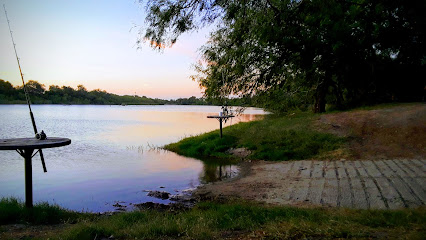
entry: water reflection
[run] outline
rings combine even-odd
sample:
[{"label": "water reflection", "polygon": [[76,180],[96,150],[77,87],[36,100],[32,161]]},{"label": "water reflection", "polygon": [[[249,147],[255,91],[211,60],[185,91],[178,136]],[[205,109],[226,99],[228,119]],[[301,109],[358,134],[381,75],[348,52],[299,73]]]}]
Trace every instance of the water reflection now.
[{"label": "water reflection", "polygon": [[[67,137],[72,139],[72,145],[60,148],[48,149],[44,151],[48,172],[43,173],[40,161],[36,156],[33,161],[34,202],[47,201],[73,210],[104,211],[114,210],[113,204],[118,201],[128,203],[139,203],[149,201],[165,203],[170,201],[156,199],[146,196],[145,190],[160,190],[175,193],[179,193],[188,188],[194,188],[201,184],[234,176],[239,170],[234,166],[221,166],[207,165],[196,159],[180,156],[174,153],[162,150],[159,147],[186,137],[217,129],[220,125],[206,116],[220,112],[220,107],[202,106],[64,106],[54,105],[34,105],[33,109],[39,129],[43,129],[48,136]],[[0,197],[14,196],[24,200],[24,164],[20,156],[15,151],[0,151]],[[32,137],[31,123],[26,105],[0,105],[0,138]],[[242,121],[251,121],[264,111],[256,109],[248,109],[247,114],[235,118],[224,126],[227,126]]]},{"label": "water reflection", "polygon": [[[132,152],[132,151],[142,155],[153,157],[161,158],[161,161],[148,162],[145,167],[150,169],[150,171],[154,171],[158,169],[169,171],[180,171],[188,167],[193,163],[185,161],[192,158],[181,156],[157,146],[153,146],[148,144],[147,146],[127,146],[125,150]],[[223,180],[237,176],[239,169],[236,165],[229,164],[225,165],[221,164],[215,164],[210,162],[198,161],[202,163],[202,170],[199,175],[199,180],[201,184],[204,184]],[[195,187],[199,184],[194,184],[190,187]],[[190,163],[188,165],[184,163]]]},{"label": "water reflection", "polygon": [[227,179],[234,177],[237,175],[239,170],[237,166],[233,165],[219,165],[204,163],[203,167],[203,171],[200,175],[200,180],[202,184],[213,182],[215,182]]}]

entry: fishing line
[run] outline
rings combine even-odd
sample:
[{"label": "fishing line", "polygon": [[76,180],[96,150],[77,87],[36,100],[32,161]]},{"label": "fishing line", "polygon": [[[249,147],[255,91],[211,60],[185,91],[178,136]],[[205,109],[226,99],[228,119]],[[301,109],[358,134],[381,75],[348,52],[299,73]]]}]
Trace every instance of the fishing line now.
[{"label": "fishing line", "polygon": [[[43,130],[41,133],[38,133],[33,113],[31,107],[31,103],[27,88],[25,83],[23,74],[21,69],[20,62],[17,52],[16,47],[13,36],[13,33],[10,26],[10,22],[7,13],[6,8],[4,3],[3,6],[10,33],[11,38],[13,45],[15,54],[19,69],[21,78],[23,85],[24,92],[27,104],[28,105],[34,133],[37,139],[42,140],[47,139],[46,135]],[[44,172],[48,172],[47,171],[45,164],[43,153],[41,149],[37,150],[39,152]]]}]

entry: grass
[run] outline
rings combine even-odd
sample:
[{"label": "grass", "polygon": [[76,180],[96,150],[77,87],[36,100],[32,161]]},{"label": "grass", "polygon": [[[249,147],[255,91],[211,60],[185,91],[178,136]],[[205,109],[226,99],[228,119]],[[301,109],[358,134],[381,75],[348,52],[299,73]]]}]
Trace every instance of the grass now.
[{"label": "grass", "polygon": [[[56,223],[64,220],[63,215],[76,219],[77,223],[73,224],[68,224],[64,227],[49,233],[47,229],[39,238],[62,239],[101,239],[112,235],[117,239],[213,239],[249,237],[273,239],[326,238],[398,238],[421,239],[426,233],[426,210],[422,208],[410,210],[363,210],[285,207],[268,206],[252,203],[238,201],[236,202],[204,202],[191,209],[184,211],[162,211],[148,210],[117,214],[110,216],[96,216],[66,211],[55,206],[43,205],[44,210],[52,207],[53,211],[45,211],[43,223]],[[25,214],[27,210],[23,209],[23,204],[19,204],[21,209],[14,213],[18,215],[13,222],[9,217],[6,223],[24,222],[28,220]],[[8,207],[12,203],[2,200],[0,203],[2,216],[4,212],[4,207]],[[41,221],[33,221],[34,225]]]},{"label": "grass", "polygon": [[38,203],[31,209],[26,208],[24,203],[14,198],[0,198],[0,225],[8,224],[13,223],[20,223],[27,224],[25,223],[36,224],[55,224],[67,222],[74,222],[78,221],[82,217],[90,216],[89,215],[66,210],[56,205],[50,205],[47,203]]},{"label": "grass", "polygon": [[200,158],[204,160],[209,159],[232,160],[236,158],[226,152],[232,148],[236,148],[243,147],[249,149],[252,153],[248,158],[275,161],[279,160],[302,159],[307,159],[325,155],[325,153],[338,149],[345,141],[345,139],[326,133],[320,132],[314,129],[313,125],[313,121],[318,117],[311,113],[303,113],[299,112],[292,115],[284,116],[277,116],[273,115],[267,116],[262,120],[237,124],[223,129],[223,138],[220,138],[218,130],[192,137],[186,138],[178,142],[167,145],[163,148],[185,156]]}]

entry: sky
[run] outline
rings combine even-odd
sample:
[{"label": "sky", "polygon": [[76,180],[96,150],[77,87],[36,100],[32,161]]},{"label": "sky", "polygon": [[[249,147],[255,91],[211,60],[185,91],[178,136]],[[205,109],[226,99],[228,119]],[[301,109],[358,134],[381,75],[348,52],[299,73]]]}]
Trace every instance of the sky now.
[{"label": "sky", "polygon": [[198,97],[202,96],[202,90],[198,87],[198,83],[191,80],[190,76],[196,74],[192,66],[201,58],[198,49],[208,40],[208,29],[183,35],[172,48],[167,48],[161,53],[149,47],[148,43],[143,44],[139,50],[137,44],[139,29],[144,26],[145,12],[143,6],[135,0],[0,0],[1,5],[0,20],[0,79],[11,82],[15,86],[22,85],[18,67],[3,7],[5,3],[25,81],[34,80],[44,84],[47,89],[50,85],[69,86],[75,88],[80,84],[84,85],[88,90],[101,89],[111,93],[122,95],[136,95],[154,98],[171,99],[194,96]]}]

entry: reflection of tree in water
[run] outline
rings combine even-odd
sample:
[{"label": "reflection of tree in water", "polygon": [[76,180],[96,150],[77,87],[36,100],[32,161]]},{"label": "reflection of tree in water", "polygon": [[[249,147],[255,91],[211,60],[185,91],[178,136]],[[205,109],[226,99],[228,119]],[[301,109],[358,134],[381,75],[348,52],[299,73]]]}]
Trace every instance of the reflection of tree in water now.
[{"label": "reflection of tree in water", "polygon": [[237,167],[232,165],[220,165],[210,164],[204,163],[203,167],[203,171],[200,175],[200,182],[203,183],[207,183],[214,182],[222,180],[233,177],[237,174]]}]

